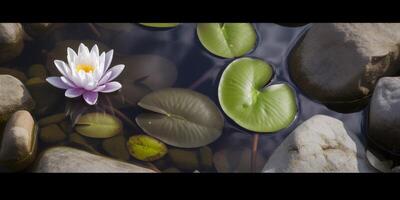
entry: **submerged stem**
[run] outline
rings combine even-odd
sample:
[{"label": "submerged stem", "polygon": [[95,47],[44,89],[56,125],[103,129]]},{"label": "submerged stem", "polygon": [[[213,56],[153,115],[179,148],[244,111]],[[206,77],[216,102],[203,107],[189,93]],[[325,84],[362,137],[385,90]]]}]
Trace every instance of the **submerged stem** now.
[{"label": "submerged stem", "polygon": [[104,106],[105,110],[106,109],[110,112],[114,112],[115,114],[116,115],[126,122],[127,123],[134,128],[137,128],[136,124],[135,124],[124,114],[117,109],[113,108],[115,107]]},{"label": "submerged stem", "polygon": [[252,149],[251,154],[251,171],[254,172],[256,171],[257,153],[259,137],[259,134],[254,134],[253,137]]},{"label": "submerged stem", "polygon": [[102,37],[101,36],[101,34],[97,29],[93,23],[88,23],[88,25],[91,30],[96,36],[98,38]]}]

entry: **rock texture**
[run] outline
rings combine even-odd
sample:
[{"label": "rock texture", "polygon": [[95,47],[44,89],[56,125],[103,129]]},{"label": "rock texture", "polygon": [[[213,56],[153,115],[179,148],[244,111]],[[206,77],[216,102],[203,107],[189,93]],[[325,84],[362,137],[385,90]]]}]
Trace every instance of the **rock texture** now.
[{"label": "rock texture", "polygon": [[369,165],[365,155],[365,150],[362,144],[354,134],[346,129],[341,121],[334,118],[323,115],[315,115],[296,128],[283,142],[275,151],[271,156],[264,168],[263,172],[374,172],[373,168]]},{"label": "rock texture", "polygon": [[40,157],[37,162],[32,172],[58,173],[57,172],[79,173],[90,172],[88,173],[101,172],[124,172],[147,173],[154,172],[152,170],[131,164],[119,161],[109,158],[88,153],[88,152],[68,147],[55,147],[46,150]]},{"label": "rock texture", "polygon": [[33,118],[28,111],[22,110],[14,113],[7,123],[7,124],[2,135],[0,150],[0,165],[4,166],[10,170],[17,171],[23,169],[33,162],[35,156],[36,150],[36,144],[37,136]]},{"label": "rock texture", "polygon": [[325,104],[332,109],[342,112],[352,112],[360,109],[366,105],[379,78],[383,76],[390,76],[399,72],[399,65],[400,23],[323,23],[319,24],[314,24],[292,51],[289,62],[289,66],[291,77],[299,88],[308,96]]},{"label": "rock texture", "polygon": [[19,23],[0,23],[0,63],[4,63],[9,61],[13,59],[19,55],[22,52],[24,44],[23,41],[23,32],[22,25]]},{"label": "rock texture", "polygon": [[379,80],[372,97],[371,102],[369,116],[369,123],[368,134],[369,142],[377,147],[381,150],[389,152],[398,156],[400,156],[400,87],[400,77],[386,77]]},{"label": "rock texture", "polygon": [[8,75],[0,75],[0,123],[6,121],[15,111],[23,109],[26,110],[32,110],[35,104],[29,92],[26,88],[21,81],[12,76]]}]

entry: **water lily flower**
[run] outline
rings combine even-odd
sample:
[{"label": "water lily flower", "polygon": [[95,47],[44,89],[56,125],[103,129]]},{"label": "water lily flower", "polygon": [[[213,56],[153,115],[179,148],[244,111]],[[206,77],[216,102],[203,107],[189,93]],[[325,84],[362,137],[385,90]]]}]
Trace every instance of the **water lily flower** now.
[{"label": "water lily flower", "polygon": [[90,105],[96,104],[99,92],[104,93],[110,93],[119,90],[122,86],[119,82],[113,81],[116,77],[118,77],[126,65],[120,64],[109,69],[113,55],[113,50],[111,50],[106,53],[104,52],[99,56],[99,50],[97,45],[94,45],[90,51],[85,45],[81,43],[78,50],[78,55],[75,51],[68,47],[67,50],[67,54],[68,64],[60,60],[56,60],[53,62],[62,75],[61,77],[49,77],[45,80],[55,87],[62,89],[66,89],[65,96],[71,98],[75,98],[82,95],[84,100]]}]

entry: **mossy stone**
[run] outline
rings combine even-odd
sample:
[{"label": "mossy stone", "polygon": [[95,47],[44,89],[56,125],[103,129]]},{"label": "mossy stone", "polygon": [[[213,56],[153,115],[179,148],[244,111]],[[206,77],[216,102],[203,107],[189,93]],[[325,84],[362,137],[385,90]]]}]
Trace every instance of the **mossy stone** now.
[{"label": "mossy stone", "polygon": [[212,169],[213,165],[213,155],[212,151],[210,147],[207,146],[205,147],[200,148],[198,154],[200,162],[201,168],[204,170],[208,170]]},{"label": "mossy stone", "polygon": [[27,78],[23,72],[10,68],[4,67],[0,67],[0,74],[5,74],[10,75],[16,78],[22,82],[23,83],[25,83],[27,80]]},{"label": "mossy stone", "polygon": [[126,161],[129,160],[130,156],[126,146],[126,140],[124,136],[122,135],[119,135],[106,139],[102,142],[102,146],[103,148],[111,157]]},{"label": "mossy stone", "polygon": [[28,71],[28,77],[30,78],[39,77],[37,78],[42,78],[44,80],[47,76],[47,72],[44,66],[45,65],[39,64],[35,64],[31,66],[30,67]]},{"label": "mossy stone", "polygon": [[182,172],[178,169],[173,167],[169,168],[168,168],[162,171],[162,173],[177,173]]},{"label": "mossy stone", "polygon": [[46,143],[56,143],[61,142],[66,139],[66,135],[62,130],[57,124],[52,124],[41,128],[39,136],[40,140]]},{"label": "mossy stone", "polygon": [[170,148],[172,149],[169,149],[168,155],[171,161],[174,165],[176,167],[181,170],[193,172],[192,171],[199,169],[200,165],[197,155],[197,151],[196,150],[182,149],[174,148]]},{"label": "mossy stone", "polygon": [[38,124],[40,127],[45,126],[51,124],[59,123],[63,121],[66,117],[65,113],[59,113],[57,114],[56,114],[49,116],[43,118],[38,121]]}]

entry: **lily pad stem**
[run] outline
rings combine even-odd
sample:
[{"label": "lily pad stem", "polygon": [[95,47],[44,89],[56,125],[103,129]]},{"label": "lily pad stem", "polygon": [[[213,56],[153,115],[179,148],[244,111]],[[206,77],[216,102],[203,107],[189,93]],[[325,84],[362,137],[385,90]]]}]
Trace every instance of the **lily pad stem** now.
[{"label": "lily pad stem", "polygon": [[136,124],[135,124],[124,114],[118,110],[113,107],[107,106],[105,106],[105,110],[106,109],[110,112],[116,113],[114,114],[119,117],[131,126],[131,127],[136,128],[137,128]]},{"label": "lily pad stem", "polygon": [[88,25],[91,30],[96,36],[98,38],[102,37],[101,36],[101,34],[97,29],[93,23],[88,23]]},{"label": "lily pad stem", "polygon": [[254,172],[255,172],[256,169],[257,153],[259,138],[259,134],[254,134],[253,137],[252,149],[251,154],[251,171]]}]

